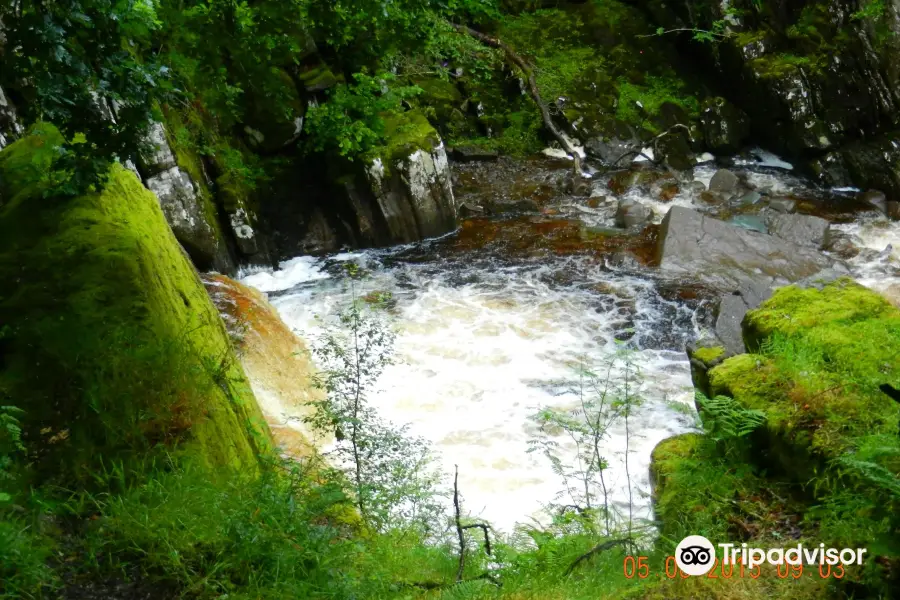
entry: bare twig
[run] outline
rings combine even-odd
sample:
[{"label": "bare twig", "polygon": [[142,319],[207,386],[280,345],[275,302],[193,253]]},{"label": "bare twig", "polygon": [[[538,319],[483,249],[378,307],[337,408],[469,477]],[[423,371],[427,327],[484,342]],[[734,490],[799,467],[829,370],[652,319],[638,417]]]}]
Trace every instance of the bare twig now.
[{"label": "bare twig", "polygon": [[[479,528],[483,531],[484,537],[484,544],[485,550],[488,555],[492,555],[492,549],[489,534],[489,525],[482,523],[476,523],[463,525],[461,521],[461,508],[459,496],[458,481],[458,465],[455,465],[454,488],[454,497],[455,521],[459,545],[460,545],[459,556],[459,563],[456,581],[458,583],[463,581],[463,576],[465,565],[465,545],[464,530]],[[490,579],[489,574],[484,574],[481,578]]]},{"label": "bare twig", "polygon": [[451,27],[460,32],[468,35],[488,46],[502,50],[512,63],[516,65],[526,78],[529,94],[538,106],[545,126],[558,141],[564,150],[573,157],[575,175],[580,177],[581,169],[581,157],[567,136],[553,122],[549,107],[542,99],[536,81],[533,68],[524,59],[498,38],[494,38],[463,25],[450,23]]},{"label": "bare twig", "polygon": [[454,490],[454,497],[455,519],[459,545],[459,564],[456,581],[461,582],[463,577],[465,554],[465,543],[463,529],[461,522],[461,515],[458,488],[458,465],[455,465]]},{"label": "bare twig", "polygon": [[665,30],[661,32],[657,32],[650,34],[645,34],[634,36],[638,38],[644,38],[655,37],[671,33],[682,32],[702,33],[711,35],[715,37],[722,38],[729,37],[729,34],[694,28],[672,28],[674,29]]},{"label": "bare twig", "polygon": [[627,545],[633,543],[632,538],[622,538],[624,539],[611,540],[598,544],[574,561],[566,571],[565,575],[571,574],[578,565],[594,556],[596,554],[612,548],[619,545]]}]

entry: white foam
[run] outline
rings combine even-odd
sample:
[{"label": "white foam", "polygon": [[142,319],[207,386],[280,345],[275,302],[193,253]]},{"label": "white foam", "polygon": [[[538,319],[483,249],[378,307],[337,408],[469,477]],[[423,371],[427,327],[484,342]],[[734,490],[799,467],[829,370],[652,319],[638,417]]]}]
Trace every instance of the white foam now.
[{"label": "white foam", "polygon": [[244,284],[254,287],[263,292],[272,292],[288,290],[300,284],[329,278],[330,276],[322,270],[319,259],[309,256],[302,256],[280,263],[278,271],[259,271],[252,273],[243,273],[238,276]]},{"label": "white foam", "polygon": [[[611,275],[593,267],[581,274],[579,285],[558,287],[550,276],[576,264],[563,259],[549,265],[496,268],[490,265],[463,267],[465,278],[474,282],[458,285],[458,268],[436,271],[433,265],[406,265],[377,269],[373,253],[358,257],[367,260],[373,275],[356,285],[359,296],[374,290],[391,292],[398,304],[393,312],[398,333],[395,364],[385,372],[373,401],[383,416],[397,423],[411,423],[412,432],[433,441],[445,473],[451,473],[454,465],[460,465],[460,483],[469,509],[505,531],[533,516],[563,488],[545,457],[527,452],[533,429],[529,419],[541,406],[570,407],[575,397],[561,390],[557,382],[574,377],[570,363],[583,354],[595,357],[618,349],[613,335],[630,319],[640,335],[652,336],[654,328],[672,328],[671,315],[662,318],[659,307],[677,312],[687,308],[661,304],[650,281]],[[689,367],[682,351],[641,350],[636,357],[645,373],[647,403],[633,416],[630,461],[636,518],[651,518],[648,471],[651,450],[661,439],[692,429],[692,419],[672,410],[665,400],[691,404],[693,396]],[[340,281],[323,279],[273,300],[284,321],[310,341],[321,333],[319,316],[327,319],[349,302],[348,291]],[[613,501],[622,506],[629,494],[623,466],[624,431],[621,424],[614,428],[604,448],[612,465],[607,475]],[[598,295],[585,287],[613,280],[627,309],[597,307]],[[691,314],[680,312],[679,323],[693,336]]]}]

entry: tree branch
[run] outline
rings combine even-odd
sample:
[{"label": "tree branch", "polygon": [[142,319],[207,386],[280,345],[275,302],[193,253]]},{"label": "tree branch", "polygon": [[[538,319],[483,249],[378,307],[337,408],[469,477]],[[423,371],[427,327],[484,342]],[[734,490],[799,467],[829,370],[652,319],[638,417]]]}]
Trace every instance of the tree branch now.
[{"label": "tree branch", "polygon": [[524,59],[498,38],[494,38],[463,25],[449,23],[456,31],[466,34],[486,45],[503,51],[510,61],[518,67],[525,77],[529,94],[537,105],[540,111],[544,125],[557,140],[566,152],[573,157],[575,174],[580,176],[581,170],[581,157],[567,136],[554,123],[548,106],[542,99],[535,79],[534,70]]},{"label": "tree branch", "polygon": [[623,538],[625,539],[612,540],[601,543],[597,545],[574,561],[567,570],[565,574],[567,576],[572,573],[579,564],[589,559],[596,554],[614,547],[618,545],[626,545],[632,543],[632,538]]}]

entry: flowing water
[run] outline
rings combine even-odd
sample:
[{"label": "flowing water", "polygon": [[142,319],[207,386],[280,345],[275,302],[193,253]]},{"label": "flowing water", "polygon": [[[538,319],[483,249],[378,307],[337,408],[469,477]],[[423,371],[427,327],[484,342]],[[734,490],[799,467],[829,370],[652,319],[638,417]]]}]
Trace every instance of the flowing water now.
[{"label": "flowing water", "polygon": [[[684,346],[710,324],[709,295],[691,282],[667,280],[646,264],[647,249],[655,243],[654,227],[628,240],[607,232],[609,212],[587,200],[554,193],[550,182],[566,167],[551,162],[534,164],[523,178],[530,184],[486,183],[487,169],[457,173],[457,194],[474,204],[490,195],[532,199],[536,209],[523,216],[467,221],[459,231],[443,238],[390,249],[347,253],[325,258],[300,257],[282,263],[280,270],[244,273],[243,282],[266,292],[284,321],[311,344],[322,331],[320,321],[336,314],[352,300],[342,264],[353,261],[367,272],[353,293],[391,292],[394,303],[391,313],[397,332],[397,363],[386,370],[373,401],[383,416],[432,441],[446,474],[458,465],[467,510],[505,531],[540,514],[542,506],[554,500],[565,486],[544,456],[527,451],[536,429],[529,417],[542,407],[573,407],[578,400],[574,365],[583,360],[600,361],[626,344],[643,373],[642,402],[629,423],[627,473],[625,423],[615,425],[602,448],[611,465],[606,479],[614,505],[627,513],[630,481],[635,518],[651,518],[649,464],[652,448],[662,439],[696,428],[692,385]],[[862,246],[874,249],[854,261],[859,278],[884,290],[900,284],[895,262],[900,254],[878,253],[890,242],[900,251],[900,225],[865,215],[838,226]],[[804,184],[784,170],[760,169],[748,173],[751,184],[774,192],[797,191]],[[652,207],[659,220],[669,206],[649,198],[646,192],[629,192]],[[698,202],[686,191],[671,201],[686,206]],[[707,183],[715,169],[700,166],[695,177]]]}]

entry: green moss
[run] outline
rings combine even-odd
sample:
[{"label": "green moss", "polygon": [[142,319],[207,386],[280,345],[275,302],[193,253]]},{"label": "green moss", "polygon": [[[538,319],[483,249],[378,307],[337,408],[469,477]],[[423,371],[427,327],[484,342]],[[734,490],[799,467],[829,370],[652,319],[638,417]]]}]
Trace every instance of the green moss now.
[{"label": "green moss", "polygon": [[745,328],[752,333],[752,340],[757,342],[777,332],[789,335],[802,333],[820,325],[850,324],[871,319],[879,319],[896,311],[885,298],[847,278],[842,278],[823,287],[821,291],[813,288],[805,289],[794,286],[782,287],[758,309],[750,312],[746,317]]},{"label": "green moss", "polygon": [[304,71],[299,74],[298,78],[307,91],[321,91],[332,87],[341,81],[325,64],[319,64]]},{"label": "green moss", "polygon": [[710,347],[698,348],[693,354],[694,357],[703,362],[708,364],[725,354],[725,348],[720,346]]},{"label": "green moss", "polygon": [[385,116],[385,145],[375,150],[375,156],[381,158],[387,168],[392,161],[405,159],[418,150],[430,152],[441,142],[437,132],[424,115],[416,110],[403,113]]},{"label": "green moss", "polygon": [[758,476],[754,467],[733,457],[726,457],[707,435],[688,433],[665,440],[656,446],[651,457],[651,473],[654,484],[655,513],[661,524],[662,534],[676,541],[685,535],[701,532],[711,539],[728,539],[737,533],[733,530],[736,518],[743,518],[742,509],[746,510],[761,502],[764,496],[762,490],[766,482]]},{"label": "green moss", "polygon": [[180,452],[209,466],[229,466],[251,470],[270,445],[268,432],[240,366],[236,363],[226,332],[197,275],[166,224],[157,201],[128,170],[115,165],[104,191],[68,200],[41,197],[29,181],[14,178],[11,170],[24,153],[38,156],[60,141],[57,133],[46,126],[0,153],[0,172],[4,196],[14,198],[0,209],[0,324],[8,331],[1,343],[4,360],[0,368],[0,397],[25,410],[24,422],[29,442],[41,448],[33,465],[38,479],[67,483],[117,463],[139,464],[157,451]]}]

